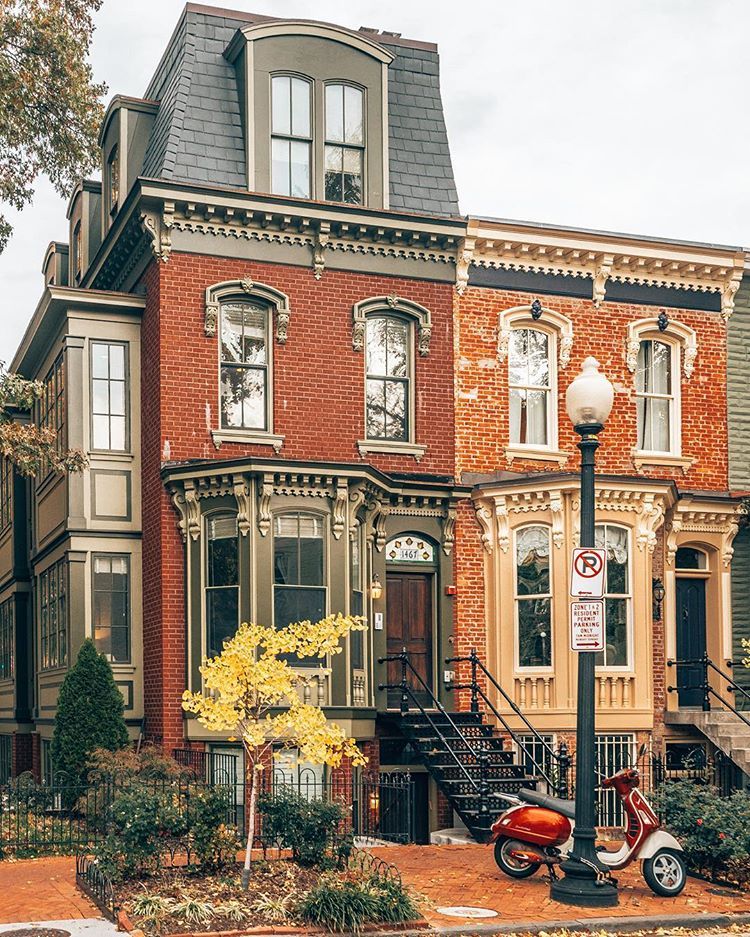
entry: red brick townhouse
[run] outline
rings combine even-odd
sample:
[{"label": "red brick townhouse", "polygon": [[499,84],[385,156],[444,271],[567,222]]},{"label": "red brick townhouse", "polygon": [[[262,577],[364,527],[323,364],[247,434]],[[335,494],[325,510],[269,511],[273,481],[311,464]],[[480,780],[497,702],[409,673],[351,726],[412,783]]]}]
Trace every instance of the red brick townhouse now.
[{"label": "red brick townhouse", "polygon": [[[597,665],[595,701],[600,754],[611,762],[629,758],[644,739],[673,766],[717,743],[747,771],[740,736],[720,739],[702,711],[701,668],[669,665],[668,660],[708,657],[723,669],[733,650],[731,588],[733,541],[738,529],[741,499],[730,494],[727,442],[727,328],[746,259],[739,249],[494,220],[471,218],[461,250],[454,324],[456,332],[456,478],[472,488],[472,501],[460,504],[456,528],[458,645],[463,655],[475,646],[508,697],[487,689],[516,732],[544,758],[541,745],[511,710],[515,702],[547,742],[575,744],[576,656],[569,648],[570,556],[579,539],[579,455],[576,436],[565,409],[565,389],[591,355],[615,387],[615,401],[597,452],[597,544],[607,550],[605,648]],[[712,670],[712,686],[727,697],[725,682]],[[750,731],[735,718],[737,732],[750,741]]]},{"label": "red brick townhouse", "polygon": [[376,659],[408,643],[425,675],[437,668],[454,628],[453,543],[458,490],[453,481],[453,302],[456,249],[466,228],[458,209],[440,97],[436,46],[390,34],[257,16],[188,4],[142,98],[115,96],[100,128],[102,182],[82,181],[69,203],[70,245],[52,244],[45,260],[45,290],[12,367],[47,382],[48,392],[36,418],[59,429],[61,444],[86,450],[90,467],[80,476],[40,478],[30,489],[30,543],[24,545],[23,498],[17,496],[3,529],[0,619],[6,607],[12,633],[4,639],[16,662],[0,684],[0,728],[6,773],[37,765],[46,773],[57,692],[85,634],[111,659],[132,730],[167,747],[226,750],[227,739],[210,735],[180,709],[183,689],[200,685],[199,666],[244,619],[283,624],[336,612],[366,614],[374,627],[351,637],[343,654],[312,668],[308,693],[367,747],[377,769],[376,714],[387,709],[385,668]]}]

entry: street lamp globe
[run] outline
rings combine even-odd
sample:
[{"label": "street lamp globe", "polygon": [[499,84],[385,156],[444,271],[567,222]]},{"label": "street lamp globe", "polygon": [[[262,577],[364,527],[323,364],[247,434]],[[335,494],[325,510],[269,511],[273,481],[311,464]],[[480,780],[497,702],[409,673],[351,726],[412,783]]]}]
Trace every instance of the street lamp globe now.
[{"label": "street lamp globe", "polygon": [[603,425],[610,413],[613,405],[614,391],[612,384],[599,370],[599,362],[593,357],[589,356],[583,361],[581,373],[571,383],[566,390],[566,407],[569,418],[575,427],[583,425]]}]

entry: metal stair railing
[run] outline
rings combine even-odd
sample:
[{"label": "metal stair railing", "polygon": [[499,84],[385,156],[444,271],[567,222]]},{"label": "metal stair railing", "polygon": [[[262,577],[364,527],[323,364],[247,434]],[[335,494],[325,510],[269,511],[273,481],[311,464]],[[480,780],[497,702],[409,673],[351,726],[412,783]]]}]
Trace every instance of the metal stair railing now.
[{"label": "metal stair railing", "polygon": [[[469,655],[446,658],[446,663],[471,663],[471,682],[467,684],[451,684],[449,689],[456,690],[467,689],[471,691],[471,712],[480,712],[479,705],[481,699],[512,739],[515,744],[533,766],[536,772],[544,779],[556,796],[564,798],[568,797],[568,777],[570,765],[570,758],[566,744],[562,741],[557,752],[544,739],[514,701],[489,671],[477,654],[473,647]],[[548,769],[538,763],[534,754],[511,726],[487,695],[477,679],[479,669],[507,703],[515,715],[519,717],[529,732],[539,744],[548,757],[550,763],[558,766],[557,778],[553,777]]]},{"label": "metal stair railing", "polygon": [[[401,678],[398,684],[379,684],[379,690],[399,689],[401,694],[400,709],[402,717],[410,712],[409,698],[412,700],[435,734],[443,744],[446,752],[452,759],[479,798],[479,816],[486,819],[489,813],[488,756],[486,750],[473,748],[470,740],[461,730],[413,666],[408,658],[408,653],[404,647],[400,654],[379,658],[378,663],[400,662],[401,666]],[[425,709],[408,680],[409,671],[415,677],[437,710],[446,720],[457,736],[461,739],[469,753],[476,757],[480,768],[480,780],[478,784],[469,773],[438,725],[434,721],[429,711]]]},{"label": "metal stair railing", "polygon": [[[750,702],[750,693],[738,683],[727,673],[714,663],[706,652],[702,657],[689,659],[670,659],[666,662],[668,667],[687,666],[697,666],[701,668],[702,679],[697,683],[691,683],[667,687],[668,692],[679,692],[679,690],[701,690],[703,694],[702,709],[707,712],[711,710],[711,700],[712,696],[735,715],[750,728],[750,719],[747,714],[737,709],[734,704],[713,688],[710,681],[710,675],[712,671],[728,684],[726,689],[727,693],[739,693]],[[730,670],[736,663],[732,660],[727,660],[726,665]]]}]

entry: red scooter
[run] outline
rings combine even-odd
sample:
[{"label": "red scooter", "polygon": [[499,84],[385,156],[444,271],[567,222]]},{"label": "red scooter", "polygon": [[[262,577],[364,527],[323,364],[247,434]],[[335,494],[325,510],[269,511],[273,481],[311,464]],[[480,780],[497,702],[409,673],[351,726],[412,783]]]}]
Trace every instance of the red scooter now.
[{"label": "red scooter", "polygon": [[[521,789],[516,796],[500,795],[513,804],[497,820],[492,827],[495,860],[499,868],[510,877],[521,879],[532,875],[543,865],[547,866],[552,877],[556,878],[555,866],[566,860],[573,847],[572,837],[575,813],[575,801],[559,799],[536,791]],[[611,870],[620,869],[641,859],[644,879],[653,892],[660,896],[674,897],[680,894],[686,884],[687,870],[680,843],[661,827],[660,821],[639,788],[639,772],[630,766],[601,781],[601,787],[614,789],[621,800],[628,820],[623,847],[613,852],[600,847],[596,853],[602,865]]]}]

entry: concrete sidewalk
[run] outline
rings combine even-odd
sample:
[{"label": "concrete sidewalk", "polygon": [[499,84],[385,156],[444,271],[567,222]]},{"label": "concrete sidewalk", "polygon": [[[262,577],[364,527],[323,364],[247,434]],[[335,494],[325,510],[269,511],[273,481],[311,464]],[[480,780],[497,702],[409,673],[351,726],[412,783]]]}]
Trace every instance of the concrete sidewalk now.
[{"label": "concrete sidewalk", "polygon": [[0,934],[10,937],[15,932],[32,927],[63,931],[73,937],[121,937],[115,925],[108,921],[100,919],[86,919],[51,921],[40,921],[10,924],[0,926]]}]

